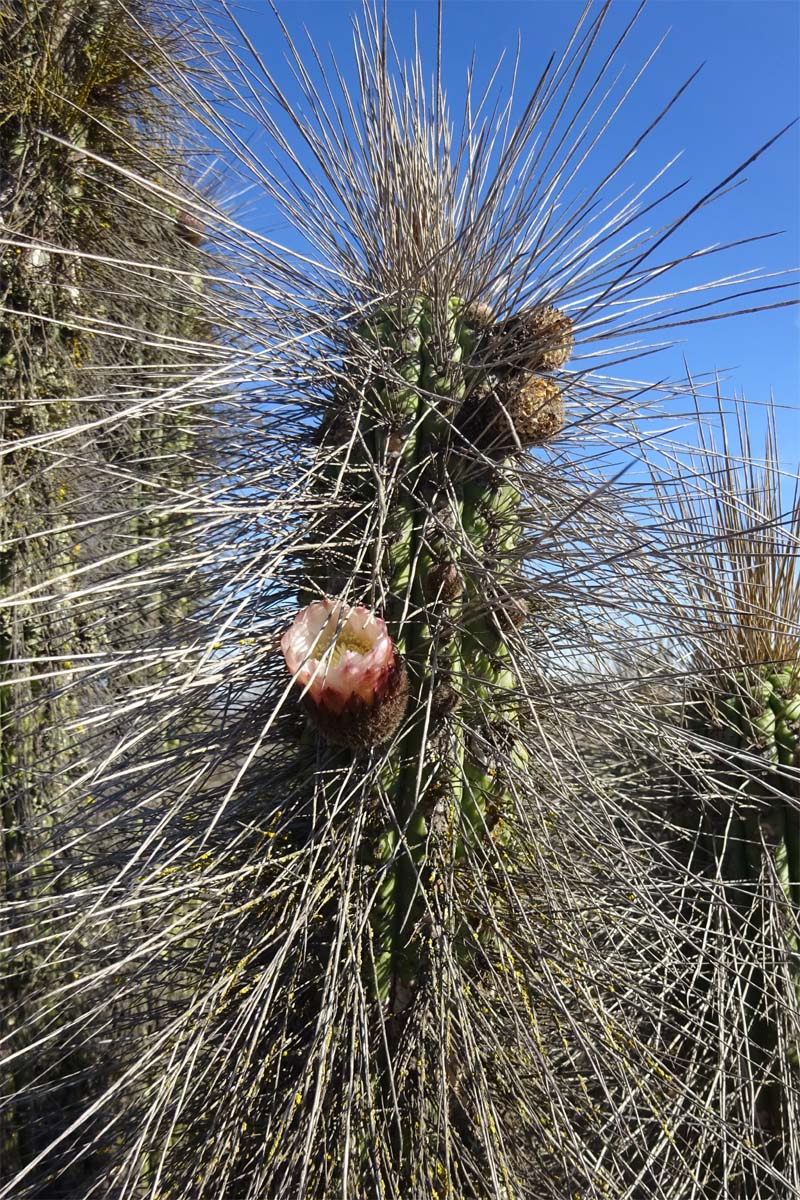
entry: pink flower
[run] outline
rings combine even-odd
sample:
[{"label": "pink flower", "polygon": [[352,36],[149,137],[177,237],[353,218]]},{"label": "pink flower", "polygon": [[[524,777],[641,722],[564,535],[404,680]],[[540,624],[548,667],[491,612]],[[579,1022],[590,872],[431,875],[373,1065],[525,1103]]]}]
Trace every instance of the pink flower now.
[{"label": "pink flower", "polygon": [[341,601],[325,597],[301,610],[281,639],[281,646],[287,666],[298,686],[302,687],[305,706],[316,723],[329,740],[352,746],[378,744],[391,735],[405,711],[408,687],[405,669],[397,655],[383,619],[363,606],[348,606]]}]

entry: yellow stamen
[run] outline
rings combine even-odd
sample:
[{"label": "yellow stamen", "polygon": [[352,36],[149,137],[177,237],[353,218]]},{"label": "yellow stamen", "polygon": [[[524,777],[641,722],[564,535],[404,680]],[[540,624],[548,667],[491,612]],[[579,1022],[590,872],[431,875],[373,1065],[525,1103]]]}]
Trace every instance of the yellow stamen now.
[{"label": "yellow stamen", "polygon": [[337,629],[335,621],[331,619],[319,635],[315,644],[313,653],[316,658],[321,659],[327,654],[327,665],[331,668],[337,667],[341,662],[346,652],[351,651],[364,655],[368,654],[373,648],[373,644],[367,635],[351,629],[346,626]]}]

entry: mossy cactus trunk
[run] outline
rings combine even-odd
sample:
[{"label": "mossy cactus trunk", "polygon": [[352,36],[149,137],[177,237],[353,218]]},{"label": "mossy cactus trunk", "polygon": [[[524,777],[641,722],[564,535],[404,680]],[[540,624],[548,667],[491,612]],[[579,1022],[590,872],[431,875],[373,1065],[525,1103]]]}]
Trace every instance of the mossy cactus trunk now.
[{"label": "mossy cactus trunk", "polygon": [[[182,305],[162,269],[127,294],[118,272],[114,280],[101,259],[110,245],[136,259],[151,236],[160,237],[164,255],[188,274],[199,259],[173,219],[118,203],[110,175],[92,156],[114,153],[140,168],[152,154],[172,166],[174,127],[148,123],[147,32],[136,23],[156,15],[145,3],[125,12],[112,0],[7,1],[0,9],[0,210],[3,240],[0,250],[0,489],[2,496],[0,562],[0,898],[11,939],[0,988],[0,1002],[11,1045],[1,1076],[3,1094],[13,1098],[0,1109],[0,1174],[4,1180],[27,1168],[109,1079],[102,1044],[72,1033],[54,1048],[47,1037],[56,1008],[48,993],[64,982],[59,958],[53,961],[42,933],[58,908],[69,844],[85,832],[87,800],[74,797],[75,782],[86,771],[86,727],[81,718],[103,690],[86,667],[101,656],[113,636],[113,612],[92,594],[121,545],[130,548],[130,564],[137,570],[161,540],[178,534],[180,522],[149,516],[165,483],[178,490],[188,478],[180,418],[146,405],[168,382],[170,357],[179,380],[184,353],[163,348],[190,338],[199,330],[189,299]],[[138,624],[128,623],[126,638],[155,637],[166,622],[165,602],[150,588]],[[58,1187],[79,1189],[99,1166],[92,1157],[67,1172]],[[125,462],[129,481],[118,491],[102,484]],[[89,944],[81,932],[62,951],[69,962]],[[111,341],[97,336],[100,328],[125,330]],[[25,1051],[39,1036],[44,1045],[36,1056]],[[126,397],[134,401],[132,418],[125,415]]]},{"label": "mossy cactus trunk", "polygon": [[[69,325],[76,292],[76,266],[41,246],[70,241],[84,176],[77,149],[68,151],[47,139],[50,132],[84,141],[85,119],[76,112],[66,128],[52,128],[45,89],[46,61],[50,59],[50,84],[56,85],[56,62],[67,80],[73,70],[80,75],[103,32],[106,5],[57,4],[46,14],[43,7],[20,3],[5,7],[0,28],[5,117],[0,130],[3,225],[21,238],[2,250],[0,285],[4,310],[0,327],[3,450],[2,598],[19,597],[13,607],[4,609],[0,637],[0,789],[2,793],[1,893],[9,914],[37,893],[36,873],[50,875],[53,869],[33,864],[50,849],[62,774],[73,756],[67,725],[76,712],[69,686],[71,660],[92,647],[82,636],[69,606],[55,598],[45,607],[35,604],[35,593],[52,574],[69,573],[80,547],[67,527],[75,480],[68,464],[36,451],[36,443],[64,435],[76,418],[72,404],[84,341]],[[10,1173],[35,1157],[43,1143],[36,1127],[48,1119],[46,1103],[35,1121],[25,1107],[38,1108],[31,1071],[21,1063],[5,1086],[18,1100],[0,1119],[0,1152]],[[16,952],[13,970],[0,987],[9,1025],[17,1031],[36,1022],[37,951],[29,946]],[[19,930],[19,945],[31,941]]]}]

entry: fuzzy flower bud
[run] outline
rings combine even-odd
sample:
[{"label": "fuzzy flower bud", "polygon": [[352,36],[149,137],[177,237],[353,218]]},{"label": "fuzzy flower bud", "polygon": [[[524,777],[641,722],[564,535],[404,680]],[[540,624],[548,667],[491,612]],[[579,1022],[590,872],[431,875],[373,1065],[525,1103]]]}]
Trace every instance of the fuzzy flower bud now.
[{"label": "fuzzy flower bud", "polygon": [[459,597],[464,589],[464,581],[456,563],[446,558],[433,566],[423,581],[423,587],[426,597],[431,600],[449,604]]},{"label": "fuzzy flower bud", "polygon": [[364,606],[351,606],[327,597],[302,609],[281,639],[281,646],[287,666],[297,685],[303,689],[303,702],[314,723],[331,742],[355,747],[381,744],[393,734],[404,714],[408,696],[408,682],[405,667],[395,650],[384,621]]},{"label": "fuzzy flower bud", "polygon": [[508,437],[508,448],[511,448],[510,431],[508,427],[509,416],[521,446],[539,445],[558,435],[564,425],[564,405],[561,388],[553,382],[540,376],[530,376],[521,380],[517,385],[499,389],[499,397],[503,412],[508,414],[505,422],[499,422],[498,436],[502,445],[504,436]]},{"label": "fuzzy flower bud", "polygon": [[507,378],[483,394],[477,394],[463,407],[459,421],[460,428],[470,442],[483,452],[496,458],[502,458],[514,453],[519,449],[542,444],[558,435],[564,427],[565,419],[562,390],[555,382],[540,376],[521,376]]},{"label": "fuzzy flower bud", "polygon": [[562,311],[550,305],[542,305],[532,310],[525,310],[515,314],[498,328],[496,348],[510,369],[528,371],[553,371],[563,367],[571,356],[574,349],[574,336],[572,320]]}]

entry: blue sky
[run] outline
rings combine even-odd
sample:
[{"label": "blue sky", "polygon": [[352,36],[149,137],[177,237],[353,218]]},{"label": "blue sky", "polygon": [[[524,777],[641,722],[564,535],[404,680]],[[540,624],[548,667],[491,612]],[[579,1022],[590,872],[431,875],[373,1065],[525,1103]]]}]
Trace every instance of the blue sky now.
[{"label": "blue sky", "polygon": [[[620,57],[628,73],[638,68],[666,31],[668,36],[632,101],[617,116],[603,151],[587,169],[596,173],[635,137],[696,67],[704,63],[700,74],[635,160],[642,182],[677,152],[684,153],[671,178],[692,180],[687,190],[693,198],[712,187],[800,112],[800,4],[795,0],[654,0],[646,8]],[[747,184],[695,218],[674,244],[685,249],[783,229],[780,238],[737,249],[707,269],[720,273],[751,267],[775,271],[800,265],[800,134],[796,127],[746,172]],[[584,5],[573,0],[444,0],[443,81],[453,108],[457,113],[472,52],[477,54],[478,78],[484,80],[504,49],[513,57],[518,33],[522,40],[520,99],[526,99],[552,51],[562,49]],[[790,308],[677,330],[682,345],[637,370],[642,375],[681,374],[684,353],[693,372],[724,370],[733,385],[755,401],[774,391],[778,403],[797,408],[800,373],[800,308]],[[352,83],[350,18],[361,6],[348,0],[293,0],[278,6],[293,35],[301,35],[304,24],[320,49],[329,46]],[[414,16],[433,67],[437,8],[433,0],[391,0],[388,13],[400,53],[410,51]],[[244,22],[267,66],[282,78],[283,42],[266,4],[247,7]],[[782,457],[791,468],[800,460],[800,416],[787,410],[781,418]],[[600,40],[607,50],[637,6],[627,0],[618,0]],[[273,225],[272,234],[280,240],[283,231]]]}]

